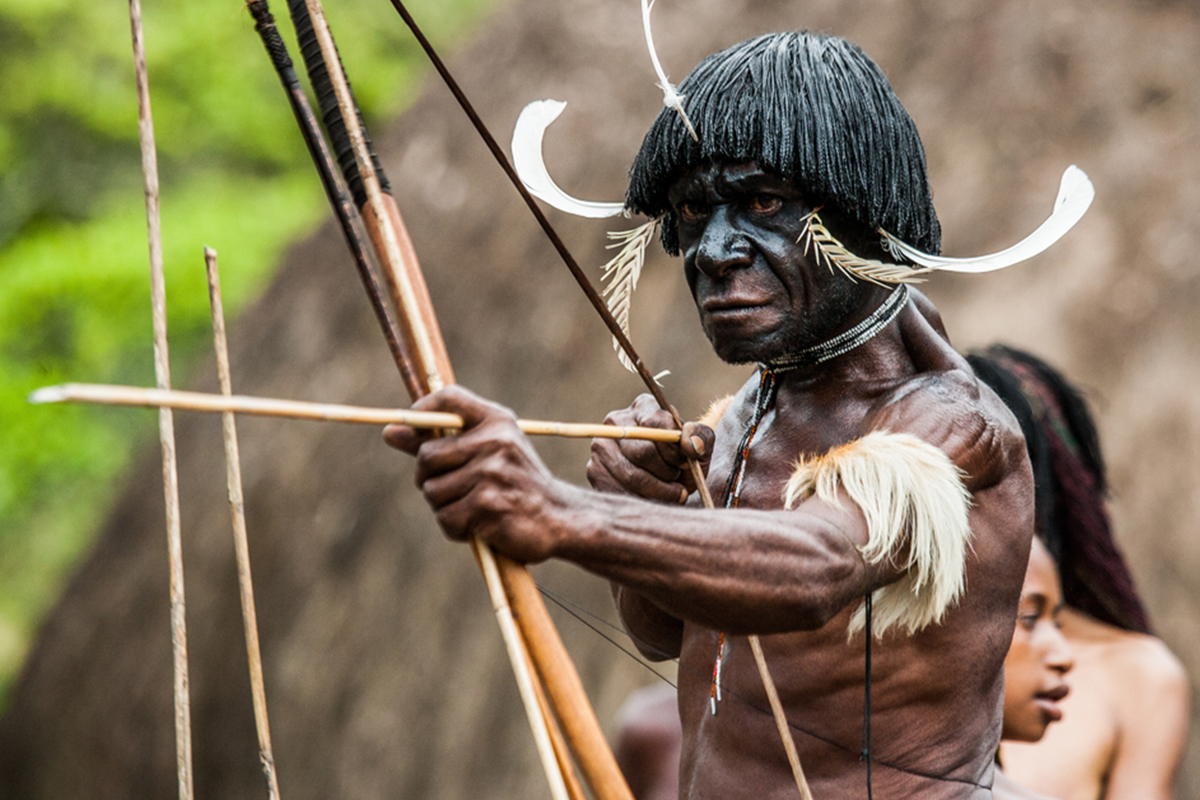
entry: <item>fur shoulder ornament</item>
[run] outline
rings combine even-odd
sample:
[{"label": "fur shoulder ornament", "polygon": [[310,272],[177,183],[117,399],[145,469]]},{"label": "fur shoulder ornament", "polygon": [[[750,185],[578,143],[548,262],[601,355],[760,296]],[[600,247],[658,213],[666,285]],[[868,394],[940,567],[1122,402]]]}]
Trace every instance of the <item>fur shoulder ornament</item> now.
[{"label": "fur shoulder ornament", "polygon": [[[879,564],[887,560],[906,573],[897,581],[873,592],[873,632],[877,639],[893,627],[903,627],[911,635],[942,620],[947,609],[957,601],[965,589],[965,564],[971,538],[968,515],[972,499],[962,480],[964,474],[942,450],[911,434],[876,431],[821,455],[799,460],[783,492],[786,509],[811,496],[836,505],[840,486],[861,509],[866,517],[870,539],[860,550],[867,564]],[[865,626],[865,601],[851,618],[847,636],[852,638]]]}]

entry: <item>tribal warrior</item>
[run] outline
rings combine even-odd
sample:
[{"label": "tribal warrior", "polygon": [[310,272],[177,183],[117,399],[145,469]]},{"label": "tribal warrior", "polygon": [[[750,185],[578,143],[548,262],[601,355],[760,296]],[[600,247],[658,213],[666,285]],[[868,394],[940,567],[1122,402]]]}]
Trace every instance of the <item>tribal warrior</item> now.
[{"label": "tribal warrior", "polygon": [[[705,334],[725,361],[758,364],[753,378],[704,424],[687,424],[681,445],[596,441],[587,470],[594,492],[552,477],[505,409],[455,387],[432,395],[415,407],[462,413],[468,425],[461,435],[435,439],[400,425],[387,429],[387,442],[418,457],[417,481],[448,537],[458,540],[474,535],[519,562],[565,559],[610,580],[623,622],[645,656],[679,659],[679,703],[684,732],[680,790],[681,798],[795,797],[796,789],[746,637],[759,634],[815,797],[990,798],[1003,701],[1003,669],[1033,532],[1032,481],[1024,444],[1014,418],[948,343],[934,306],[904,283],[918,270],[894,265],[878,231],[935,254],[940,236],[916,128],[877,66],[854,45],[835,37],[791,33],[759,37],[707,58],[680,86],[698,143],[674,110],[663,109],[632,167],[628,207],[663,222],[663,244],[682,261]],[[670,417],[646,395],[608,418],[613,423],[668,427]],[[707,464],[707,484],[723,509],[702,509],[684,463],[689,455]]]}]

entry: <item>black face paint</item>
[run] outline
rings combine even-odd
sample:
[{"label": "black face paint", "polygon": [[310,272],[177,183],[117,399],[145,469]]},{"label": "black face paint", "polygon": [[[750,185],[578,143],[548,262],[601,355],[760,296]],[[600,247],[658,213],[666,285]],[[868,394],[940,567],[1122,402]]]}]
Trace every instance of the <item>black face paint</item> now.
[{"label": "black face paint", "polygon": [[733,363],[772,361],[825,341],[871,298],[873,287],[825,266],[799,241],[811,203],[795,186],[752,163],[718,163],[692,170],[670,188],[670,198],[679,220],[678,236],[684,255],[685,275],[697,307],[703,328],[719,357]]}]

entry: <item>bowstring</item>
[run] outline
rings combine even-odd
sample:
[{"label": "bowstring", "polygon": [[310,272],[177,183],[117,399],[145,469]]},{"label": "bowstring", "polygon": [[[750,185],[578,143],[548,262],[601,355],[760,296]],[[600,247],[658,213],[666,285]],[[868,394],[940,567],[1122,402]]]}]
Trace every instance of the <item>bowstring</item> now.
[{"label": "bowstring", "polygon": [[[708,678],[708,672],[681,663],[679,659],[632,635],[622,626],[561,595],[538,584],[538,591],[547,599],[578,622],[589,629],[667,684],[678,690],[678,684],[654,668],[652,664],[600,629],[601,625],[619,633],[640,649],[653,652],[676,664],[677,668],[697,677]],[[936,775],[905,767],[873,756],[867,759],[868,782],[870,781],[872,764],[915,777],[931,780],[963,784],[984,789],[991,789],[989,785],[963,778]],[[788,719],[786,724],[792,730],[850,754],[860,756],[869,751],[870,743],[869,733],[864,732],[864,743],[859,746],[849,746],[797,724]],[[774,717],[770,708],[755,702],[748,695],[730,688],[723,680],[721,686],[723,694],[747,707],[768,717]],[[869,699],[867,699],[866,715],[870,713]],[[594,624],[584,617],[596,620]]]}]

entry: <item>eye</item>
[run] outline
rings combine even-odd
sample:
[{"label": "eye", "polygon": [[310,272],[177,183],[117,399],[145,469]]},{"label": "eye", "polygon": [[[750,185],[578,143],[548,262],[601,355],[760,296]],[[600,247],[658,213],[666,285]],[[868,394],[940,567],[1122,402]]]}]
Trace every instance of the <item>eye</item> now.
[{"label": "eye", "polygon": [[1018,623],[1022,629],[1029,631],[1033,631],[1039,620],[1039,615],[1035,614],[1026,614],[1018,616]]},{"label": "eye", "polygon": [[747,204],[748,210],[754,214],[765,215],[773,214],[779,211],[783,204],[782,198],[773,195],[763,194],[756,194],[751,198]]},{"label": "eye", "polygon": [[677,211],[682,221],[686,223],[690,223],[695,222],[706,216],[709,212],[709,208],[706,204],[698,202],[686,201],[678,204]]}]

